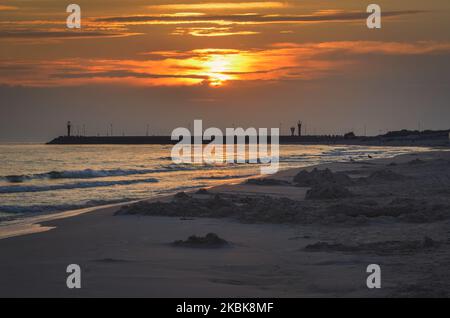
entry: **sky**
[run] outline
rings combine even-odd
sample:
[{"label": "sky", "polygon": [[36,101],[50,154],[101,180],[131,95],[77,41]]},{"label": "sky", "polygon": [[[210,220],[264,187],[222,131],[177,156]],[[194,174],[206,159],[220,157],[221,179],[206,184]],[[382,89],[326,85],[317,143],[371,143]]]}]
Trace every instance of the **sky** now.
[{"label": "sky", "polygon": [[[75,132],[85,130],[88,135],[105,135],[112,123],[116,135],[145,135],[148,125],[151,134],[169,134],[177,127],[191,127],[194,119],[203,119],[205,127],[230,127],[281,128],[283,134],[288,134],[289,128],[302,120],[307,134],[341,134],[352,131],[360,135],[373,135],[399,129],[450,129],[450,0],[374,0],[370,2],[354,0],[329,1],[313,0],[268,1],[222,0],[203,1],[181,0],[152,1],[136,0],[74,0],[81,8],[81,29],[69,29],[66,25],[68,2],[57,0],[0,0],[0,141],[45,141],[65,133],[66,121],[72,121]],[[368,29],[366,8],[371,3],[379,4],[382,10],[382,29]]]}]

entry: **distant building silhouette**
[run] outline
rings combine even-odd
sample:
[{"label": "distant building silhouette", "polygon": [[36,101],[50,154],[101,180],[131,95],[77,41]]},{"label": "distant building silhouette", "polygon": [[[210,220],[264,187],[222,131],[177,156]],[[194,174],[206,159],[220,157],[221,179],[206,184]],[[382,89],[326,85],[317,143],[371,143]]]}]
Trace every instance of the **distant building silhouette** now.
[{"label": "distant building silhouette", "polygon": [[302,136],[302,122],[300,121],[298,121],[298,136]]},{"label": "distant building silhouette", "polygon": [[290,131],[291,129],[291,136],[294,137],[295,135],[295,130],[296,128],[295,127],[291,127]]},{"label": "distant building silhouette", "polygon": [[352,139],[356,138],[356,136],[354,132],[348,132],[350,133],[346,133],[344,136],[345,139]]},{"label": "distant building silhouette", "polygon": [[71,121],[68,121],[67,124],[67,136],[70,137],[71,135],[71,127],[72,129]]}]

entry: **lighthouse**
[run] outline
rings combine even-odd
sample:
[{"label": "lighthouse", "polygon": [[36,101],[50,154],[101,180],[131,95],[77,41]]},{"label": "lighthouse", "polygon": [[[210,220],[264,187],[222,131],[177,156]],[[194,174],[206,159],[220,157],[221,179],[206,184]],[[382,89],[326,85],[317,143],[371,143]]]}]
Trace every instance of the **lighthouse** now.
[{"label": "lighthouse", "polygon": [[71,128],[72,126],[70,121],[68,121],[67,124],[67,136],[70,137],[71,135]]}]

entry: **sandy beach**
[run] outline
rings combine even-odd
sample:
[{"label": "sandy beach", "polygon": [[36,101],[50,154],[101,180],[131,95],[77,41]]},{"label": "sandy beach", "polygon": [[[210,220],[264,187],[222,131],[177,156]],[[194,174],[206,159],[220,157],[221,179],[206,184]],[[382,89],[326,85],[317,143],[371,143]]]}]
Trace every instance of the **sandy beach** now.
[{"label": "sandy beach", "polygon": [[[391,159],[378,159],[359,162],[336,163],[281,172],[269,178],[219,186],[196,193],[185,193],[140,202],[89,209],[30,219],[25,223],[0,226],[0,297],[315,297],[448,297],[450,293],[450,151],[435,151],[425,153],[404,155]],[[82,268],[82,289],[70,290],[66,287],[66,266],[77,263]],[[379,264],[382,271],[382,289],[368,289],[366,285],[368,264]],[[203,246],[187,239],[192,235],[203,236],[213,232],[227,242],[224,246]],[[192,245],[171,244],[180,239]]]}]

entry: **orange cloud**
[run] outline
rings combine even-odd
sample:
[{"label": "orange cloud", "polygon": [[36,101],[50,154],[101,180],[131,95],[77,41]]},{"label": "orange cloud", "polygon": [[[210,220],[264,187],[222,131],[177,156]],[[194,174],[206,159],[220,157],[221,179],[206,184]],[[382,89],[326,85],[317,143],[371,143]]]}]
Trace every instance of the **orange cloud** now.
[{"label": "orange cloud", "polygon": [[32,30],[28,29],[13,31],[0,31],[0,39],[28,40],[43,39],[71,39],[104,38],[122,37],[138,35],[142,33],[122,33],[99,31],[91,31],[87,30],[79,31],[69,31],[69,32],[65,29],[41,29],[43,30],[35,29]]},{"label": "orange cloud", "polygon": [[392,42],[357,41],[342,41],[340,42],[326,42],[318,44],[315,47],[319,50],[327,50],[332,51],[339,50],[343,50],[353,54],[374,54],[397,55],[410,55],[433,54],[441,52],[448,52],[450,49],[450,43],[446,42],[441,43],[435,42],[421,41],[412,43]]},{"label": "orange cloud", "polygon": [[143,33],[129,32],[128,28],[122,25],[111,23],[96,22],[88,19],[84,20],[82,29],[70,29],[60,26],[65,24],[60,21],[50,20],[39,20],[7,21],[0,21],[0,40],[7,40],[32,42],[38,40],[52,40],[75,39],[124,37],[131,36],[140,35]]},{"label": "orange cloud", "polygon": [[229,27],[198,27],[186,28],[178,27],[170,34],[175,35],[185,35],[187,34],[192,36],[203,37],[220,37],[225,36],[246,35],[253,35],[258,34],[261,32],[251,31],[234,31]]},{"label": "orange cloud", "polygon": [[170,11],[197,10],[199,11],[216,10],[242,10],[265,9],[286,8],[288,4],[281,2],[266,1],[268,2],[261,1],[263,2],[242,2],[238,3],[234,2],[212,2],[208,3],[174,4],[170,4],[156,5],[148,6],[148,8],[153,10]]},{"label": "orange cloud", "polygon": [[278,43],[265,48],[244,50],[232,49],[200,49],[185,51],[153,51],[142,54],[140,59],[113,60],[109,59],[78,59],[47,61],[2,61],[0,69],[0,84],[35,86],[60,86],[83,85],[95,83],[148,86],[177,86],[208,85],[212,87],[220,87],[228,84],[242,81],[253,82],[269,82],[287,80],[311,80],[331,76],[336,73],[346,71],[349,67],[364,63],[359,56],[378,55],[417,55],[450,54],[450,42],[419,42],[409,43],[365,41],[342,41],[338,42],[308,43],[303,44],[293,43]]},{"label": "orange cloud", "polygon": [[[259,14],[255,13],[239,14],[212,14],[188,15],[166,14],[142,15],[120,16],[99,18],[95,21],[102,22],[106,22],[117,23],[125,25],[139,25],[190,24],[209,23],[207,24],[227,25],[238,24],[242,25],[249,24],[259,25],[264,24],[293,24],[316,23],[338,22],[349,21],[363,20],[367,19],[368,14],[363,11],[356,12],[354,11],[329,10],[325,11],[318,11],[311,14],[305,14],[301,15],[295,14],[291,15],[279,14]],[[383,17],[386,18],[422,13],[424,11],[410,10],[402,11],[387,11],[383,12]]]},{"label": "orange cloud", "polygon": [[18,7],[5,5],[0,5],[0,11],[7,11],[18,10]]}]

